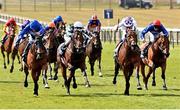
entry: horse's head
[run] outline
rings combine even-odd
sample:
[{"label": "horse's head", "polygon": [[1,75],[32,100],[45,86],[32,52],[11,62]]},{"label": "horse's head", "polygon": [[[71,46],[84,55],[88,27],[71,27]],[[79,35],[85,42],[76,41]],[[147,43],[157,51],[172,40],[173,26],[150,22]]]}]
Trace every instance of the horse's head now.
[{"label": "horse's head", "polygon": [[126,39],[129,47],[130,46],[132,49],[132,50],[136,48],[133,47],[137,46],[137,35],[135,31],[131,30],[127,32],[126,37]]},{"label": "horse's head", "polygon": [[35,42],[34,49],[32,48],[34,51],[34,53],[37,57],[37,59],[41,59],[43,54],[47,53],[46,52],[46,50],[42,42],[42,37],[38,36],[35,37]]},{"label": "horse's head", "polygon": [[100,36],[99,32],[93,32],[93,34],[91,36],[93,44],[95,48],[100,48],[101,44],[100,40]]},{"label": "horse's head", "polygon": [[156,41],[158,45],[159,50],[160,49],[166,59],[170,54],[169,51],[169,40],[167,36],[166,38],[163,34],[159,34],[157,38],[157,41]]},{"label": "horse's head", "polygon": [[84,52],[84,45],[83,47],[84,43],[83,45],[84,41],[84,39],[83,34],[81,30],[75,30],[74,34],[72,38],[74,49],[74,50],[76,53],[80,53]]},{"label": "horse's head", "polygon": [[47,51],[53,50],[55,43],[54,44],[55,38],[54,31],[56,30],[50,30],[45,34],[44,38],[45,42],[45,47]]}]

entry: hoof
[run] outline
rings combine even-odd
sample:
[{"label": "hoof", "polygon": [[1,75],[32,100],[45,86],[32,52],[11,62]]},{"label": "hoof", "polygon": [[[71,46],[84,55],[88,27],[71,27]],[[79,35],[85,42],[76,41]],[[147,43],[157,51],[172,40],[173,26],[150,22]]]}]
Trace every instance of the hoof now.
[{"label": "hoof", "polygon": [[11,73],[13,73],[13,69],[11,67],[10,72]]},{"label": "hoof", "polygon": [[114,85],[117,83],[114,79],[113,82]]},{"label": "hoof", "polygon": [[51,77],[49,77],[48,80],[53,80],[53,78]]},{"label": "hoof", "polygon": [[99,73],[99,77],[103,77],[102,73]]},{"label": "hoof", "polygon": [[56,76],[54,76],[53,80],[57,80],[59,78]]},{"label": "hoof", "polygon": [[94,74],[91,74],[91,76],[94,76]]},{"label": "hoof", "polygon": [[47,89],[51,88],[49,87],[47,83],[44,87]]},{"label": "hoof", "polygon": [[87,88],[91,87],[90,84],[86,84],[85,87]]},{"label": "hoof", "polygon": [[142,87],[141,86],[137,86],[137,90],[142,90]]},{"label": "hoof", "polygon": [[156,86],[156,83],[152,83],[152,86]]},{"label": "hoof", "polygon": [[39,95],[34,93],[34,97],[39,97],[37,96]]},{"label": "hoof", "polygon": [[24,83],[24,87],[28,87],[28,83]]},{"label": "hoof", "polygon": [[4,66],[4,70],[5,69],[8,67]]},{"label": "hoof", "polygon": [[74,90],[75,89],[77,88],[77,84],[74,83],[73,86]]},{"label": "hoof", "polygon": [[165,86],[163,86],[163,90],[167,90],[167,87]]},{"label": "hoof", "polygon": [[23,70],[23,68],[21,68],[18,70],[22,72]]},{"label": "hoof", "polygon": [[129,96],[129,92],[124,92],[124,95]]}]

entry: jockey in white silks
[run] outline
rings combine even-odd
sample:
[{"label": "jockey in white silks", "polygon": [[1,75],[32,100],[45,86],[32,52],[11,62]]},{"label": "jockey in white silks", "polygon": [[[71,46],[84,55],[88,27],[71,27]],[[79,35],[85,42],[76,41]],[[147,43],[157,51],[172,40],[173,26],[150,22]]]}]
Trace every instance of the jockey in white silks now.
[{"label": "jockey in white silks", "polygon": [[122,34],[120,42],[118,43],[115,49],[114,57],[116,57],[118,52],[121,45],[124,41],[126,37],[126,32],[127,34],[128,30],[132,30],[137,31],[137,23],[133,17],[131,17],[127,16],[129,17],[124,17],[119,24],[115,26],[115,28],[116,32],[119,28],[122,32]]}]

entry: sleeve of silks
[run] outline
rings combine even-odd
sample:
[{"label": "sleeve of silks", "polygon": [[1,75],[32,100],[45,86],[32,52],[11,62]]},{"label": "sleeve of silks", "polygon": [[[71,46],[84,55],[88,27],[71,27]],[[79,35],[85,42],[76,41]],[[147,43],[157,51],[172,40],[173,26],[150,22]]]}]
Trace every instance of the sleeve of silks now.
[{"label": "sleeve of silks", "polygon": [[45,33],[45,29],[41,26],[41,28],[39,32],[41,37],[43,37]]},{"label": "sleeve of silks", "polygon": [[140,34],[140,39],[143,40],[144,40],[145,34],[149,31],[150,27],[151,26],[147,26],[145,29],[144,28]]},{"label": "sleeve of silks", "polygon": [[168,37],[168,32],[163,25],[161,25],[161,29],[163,33],[165,36],[166,37]]},{"label": "sleeve of silks", "polygon": [[6,34],[7,34],[6,30],[7,26],[6,23],[3,28],[3,32]]},{"label": "sleeve of silks", "polygon": [[15,25],[15,33],[19,32],[18,31],[18,27],[19,26]]}]

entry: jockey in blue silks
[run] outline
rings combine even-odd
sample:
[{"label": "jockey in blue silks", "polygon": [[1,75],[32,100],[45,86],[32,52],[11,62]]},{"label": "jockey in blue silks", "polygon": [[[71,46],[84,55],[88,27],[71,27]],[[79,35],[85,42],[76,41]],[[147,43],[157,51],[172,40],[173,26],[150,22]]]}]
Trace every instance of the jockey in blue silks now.
[{"label": "jockey in blue silks", "polygon": [[44,28],[43,27],[37,20],[34,20],[32,21],[19,33],[18,38],[15,43],[15,48],[18,49],[19,44],[22,39],[25,39],[25,37],[28,37],[23,35],[27,34],[31,35],[29,37],[29,42],[25,48],[22,56],[22,59],[25,63],[27,59],[27,57],[28,51],[33,43],[34,43],[35,37],[38,36],[43,37],[45,32]]},{"label": "jockey in blue silks", "polygon": [[61,16],[56,16],[58,17],[55,17],[53,21],[57,29],[63,24],[64,24],[64,22]]},{"label": "jockey in blue silks", "polygon": [[141,58],[144,58],[144,54],[147,53],[147,49],[152,42],[154,42],[155,39],[159,33],[161,33],[166,37],[168,37],[168,32],[165,28],[161,23],[160,20],[155,20],[150,24],[142,31],[140,35],[140,39],[145,43],[145,34],[149,32],[151,33],[150,37],[150,41],[141,52]]}]

